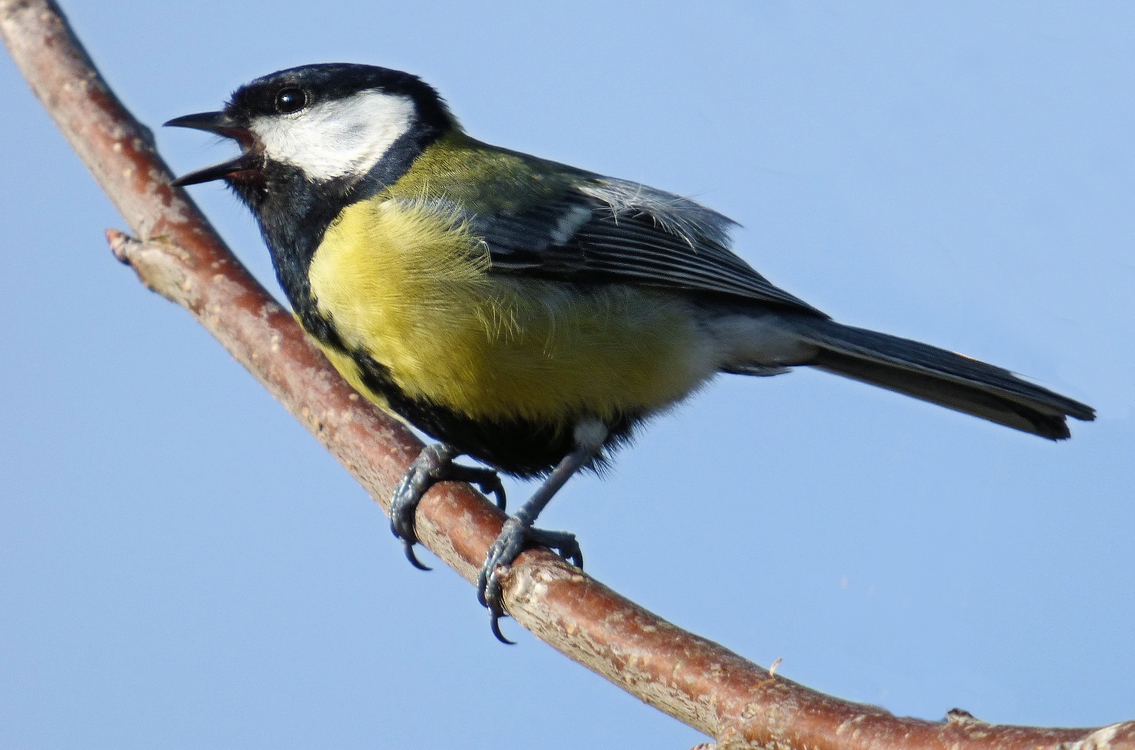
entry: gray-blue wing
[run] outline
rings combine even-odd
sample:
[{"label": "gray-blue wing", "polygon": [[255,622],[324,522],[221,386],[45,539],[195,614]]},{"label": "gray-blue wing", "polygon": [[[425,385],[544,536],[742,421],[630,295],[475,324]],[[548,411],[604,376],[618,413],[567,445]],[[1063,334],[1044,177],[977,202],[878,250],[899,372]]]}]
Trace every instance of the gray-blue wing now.
[{"label": "gray-blue wing", "polygon": [[471,229],[488,244],[493,272],[528,275],[581,282],[617,282],[670,288],[699,295],[719,295],[822,315],[818,310],[769,282],[728,248],[731,220],[691,200],[634,183],[598,177],[563,191],[558,197],[519,210],[480,214],[470,218]]}]

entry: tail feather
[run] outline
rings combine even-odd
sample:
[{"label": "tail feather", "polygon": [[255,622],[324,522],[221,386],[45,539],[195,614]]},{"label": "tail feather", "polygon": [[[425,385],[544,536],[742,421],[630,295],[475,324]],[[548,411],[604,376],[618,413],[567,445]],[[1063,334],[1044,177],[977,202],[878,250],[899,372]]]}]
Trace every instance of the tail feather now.
[{"label": "tail feather", "polygon": [[842,325],[827,319],[799,318],[793,322],[803,340],[817,347],[818,352],[808,365],[898,392],[1026,432],[1055,440],[1068,438],[1070,434],[1066,421],[1067,416],[1086,421],[1094,420],[1095,412],[1091,407],[1021,379],[1007,370],[929,345],[876,332]]}]

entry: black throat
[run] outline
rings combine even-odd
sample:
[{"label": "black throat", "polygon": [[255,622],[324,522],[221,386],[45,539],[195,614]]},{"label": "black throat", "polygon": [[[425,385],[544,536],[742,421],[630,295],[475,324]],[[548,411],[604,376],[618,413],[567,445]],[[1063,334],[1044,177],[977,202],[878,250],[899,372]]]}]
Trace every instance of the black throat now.
[{"label": "black throat", "polygon": [[427,121],[418,122],[395,142],[367,174],[361,177],[354,176],[313,181],[298,167],[266,159],[259,170],[236,173],[225,180],[256,217],[270,254],[279,281],[303,327],[325,345],[346,350],[330,322],[318,313],[308,277],[310,263],[329,226],[346,207],[374,196],[395,182],[410,169],[416,158],[453,126],[449,122]]}]

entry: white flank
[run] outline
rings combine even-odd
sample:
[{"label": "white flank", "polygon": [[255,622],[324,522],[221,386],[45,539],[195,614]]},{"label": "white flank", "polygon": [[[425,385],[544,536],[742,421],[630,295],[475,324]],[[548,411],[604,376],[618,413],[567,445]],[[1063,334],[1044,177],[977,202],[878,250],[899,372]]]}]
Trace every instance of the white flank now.
[{"label": "white flank", "polygon": [[718,346],[719,367],[732,370],[753,368],[757,369],[789,367],[807,362],[815,355],[816,347],[801,341],[799,335],[776,315],[744,314],[711,316],[705,323],[706,328]]},{"label": "white flank", "polygon": [[380,160],[394,142],[412,127],[416,109],[410,98],[373,91],[364,91],[344,99],[321,103],[291,115],[279,115],[260,117],[253,121],[251,127],[271,159],[298,167],[312,179],[322,180],[367,172]]}]

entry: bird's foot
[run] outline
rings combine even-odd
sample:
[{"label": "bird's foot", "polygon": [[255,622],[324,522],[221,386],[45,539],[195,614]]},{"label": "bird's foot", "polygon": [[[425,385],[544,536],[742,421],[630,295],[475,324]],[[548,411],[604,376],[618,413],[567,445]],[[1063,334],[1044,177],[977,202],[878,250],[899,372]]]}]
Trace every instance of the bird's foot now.
[{"label": "bird's foot", "polygon": [[502,572],[528,547],[539,546],[550,548],[566,560],[582,570],[583,564],[582,552],[574,535],[566,532],[544,530],[533,527],[531,522],[514,515],[507,519],[500,534],[488,550],[485,561],[478,578],[478,600],[490,610],[492,632],[497,639],[506,644],[514,643],[503,636],[499,624],[499,619],[506,614],[498,569]]},{"label": "bird's foot", "polygon": [[483,493],[495,495],[497,505],[501,510],[505,509],[506,501],[505,492],[498,473],[490,469],[453,464],[453,459],[459,454],[453,447],[443,444],[426,446],[413,462],[400,482],[393,496],[390,507],[391,529],[394,536],[401,540],[407,558],[412,565],[421,570],[431,570],[417,559],[413,549],[418,540],[415,527],[415,515],[417,507],[424,495],[434,484],[444,481],[462,481],[477,485]]}]

